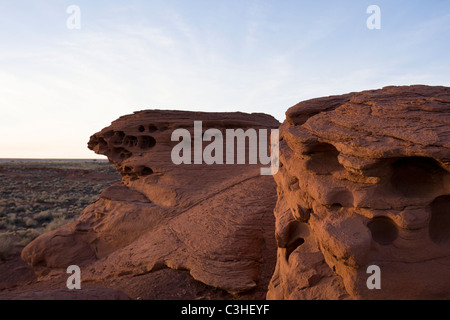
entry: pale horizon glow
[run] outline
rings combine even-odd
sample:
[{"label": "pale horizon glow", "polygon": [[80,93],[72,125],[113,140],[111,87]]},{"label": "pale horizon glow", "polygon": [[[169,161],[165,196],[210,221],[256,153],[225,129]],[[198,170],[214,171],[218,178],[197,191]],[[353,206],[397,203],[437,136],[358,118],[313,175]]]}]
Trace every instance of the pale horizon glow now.
[{"label": "pale horizon glow", "polygon": [[[318,97],[379,88],[390,85],[408,85],[417,84],[450,86],[450,1],[439,0],[431,2],[422,0],[374,1],[347,0],[343,1],[255,0],[180,0],[126,1],[122,0],[80,1],[8,1],[0,0],[0,134],[0,158],[103,158],[87,148],[88,138],[121,116],[145,109],[157,109],[220,112],[264,112],[283,122],[286,109],[301,101]],[[366,9],[371,5],[378,5],[381,9],[381,30],[368,30]],[[81,29],[69,30],[65,23],[70,15],[65,10],[71,5],[78,5],[81,11]]]}]

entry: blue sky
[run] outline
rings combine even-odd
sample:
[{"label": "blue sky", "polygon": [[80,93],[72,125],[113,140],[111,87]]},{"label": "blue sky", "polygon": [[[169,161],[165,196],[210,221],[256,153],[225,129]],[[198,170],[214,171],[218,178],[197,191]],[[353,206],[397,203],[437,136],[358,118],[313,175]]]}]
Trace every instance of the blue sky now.
[{"label": "blue sky", "polygon": [[[0,135],[0,158],[93,158],[97,157],[86,145],[90,135],[100,130],[122,115],[145,109],[172,109],[202,111],[221,111],[266,112],[283,122],[285,110],[304,99],[394,85],[422,84],[450,86],[450,1],[401,0],[377,1],[347,0],[343,1],[239,0],[120,1],[116,0],[90,1],[66,1],[0,0]],[[381,30],[369,30],[365,24],[369,16],[365,11],[369,5],[378,5],[381,10]],[[81,29],[67,29],[66,22],[70,15],[66,11],[70,5],[78,5],[81,13]]]}]

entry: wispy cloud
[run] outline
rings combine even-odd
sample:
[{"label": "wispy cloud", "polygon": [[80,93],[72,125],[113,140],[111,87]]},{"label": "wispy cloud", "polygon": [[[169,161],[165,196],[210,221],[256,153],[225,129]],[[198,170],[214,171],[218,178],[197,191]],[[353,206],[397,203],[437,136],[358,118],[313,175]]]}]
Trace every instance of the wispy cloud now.
[{"label": "wispy cloud", "polygon": [[[320,10],[316,7],[308,13],[309,3],[262,1],[239,2],[239,12],[227,2],[221,2],[220,11],[209,2],[188,11],[184,2],[135,2],[125,5],[115,1],[104,4],[105,8],[95,8],[86,1],[82,7],[84,20],[81,30],[72,32],[64,28],[66,15],[61,5],[44,14],[54,20],[29,34],[35,21],[26,26],[15,25],[18,33],[26,37],[19,39],[0,33],[3,41],[0,53],[0,134],[4,137],[16,132],[14,141],[6,140],[0,143],[0,157],[57,153],[62,157],[88,157],[94,154],[85,148],[89,136],[121,115],[148,108],[219,111],[267,112],[282,121],[287,108],[303,99],[380,87],[391,84],[424,83],[450,85],[448,54],[426,49],[423,44],[440,47],[449,46],[440,42],[448,33],[450,15],[441,13],[398,30],[368,33],[356,28],[364,28],[365,10],[346,11],[335,4]],[[103,16],[92,15],[95,10],[105,12]],[[33,149],[29,145],[40,145],[40,151]],[[56,30],[48,26],[59,26]]]}]

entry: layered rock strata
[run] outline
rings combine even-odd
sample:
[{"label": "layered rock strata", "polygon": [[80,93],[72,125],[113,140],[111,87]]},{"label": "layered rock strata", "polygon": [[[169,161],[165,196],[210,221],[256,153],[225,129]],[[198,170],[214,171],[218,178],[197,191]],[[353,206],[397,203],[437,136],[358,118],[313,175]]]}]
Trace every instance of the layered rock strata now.
[{"label": "layered rock strata", "polygon": [[[61,268],[74,264],[82,267],[83,279],[99,281],[116,277],[134,277],[165,268],[188,271],[193,278],[206,284],[236,294],[248,291],[257,287],[265,291],[274,268],[276,253],[273,230],[274,223],[273,210],[276,200],[276,188],[272,177],[260,175],[261,164],[173,164],[172,152],[179,141],[172,141],[172,133],[177,129],[186,129],[194,137],[194,121],[201,121],[203,129],[215,128],[225,135],[227,129],[241,129],[268,130],[278,128],[279,124],[273,117],[264,114],[214,113],[152,110],[138,112],[120,118],[104,129],[91,137],[88,146],[97,153],[105,155],[122,175],[122,182],[105,189],[97,201],[86,208],[77,221],[37,238],[22,251],[22,258],[36,269]],[[209,143],[204,142],[202,151]]]},{"label": "layered rock strata", "polygon": [[[276,270],[272,279],[267,297],[271,299],[450,299],[450,87],[407,86],[393,87],[310,100],[298,104],[286,111],[286,119],[280,128],[280,171],[275,177],[278,188],[278,199],[275,211],[278,253]],[[371,289],[374,272],[371,266],[377,266],[382,289]]]}]

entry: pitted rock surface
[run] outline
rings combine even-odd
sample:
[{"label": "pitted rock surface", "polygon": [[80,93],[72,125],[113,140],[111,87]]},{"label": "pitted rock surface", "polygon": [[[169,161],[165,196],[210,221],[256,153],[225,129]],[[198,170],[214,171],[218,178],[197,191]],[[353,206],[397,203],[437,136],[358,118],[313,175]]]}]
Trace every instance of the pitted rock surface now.
[{"label": "pitted rock surface", "polygon": [[[240,129],[269,130],[278,128],[279,122],[270,116],[262,114],[188,112],[176,111],[146,110],[122,117],[91,137],[88,146],[97,153],[106,155],[122,175],[122,182],[105,190],[97,201],[87,207],[76,222],[37,238],[22,251],[22,258],[36,268],[64,268],[72,264],[81,265],[84,281],[137,276],[147,274],[165,268],[189,272],[193,278],[206,284],[236,294],[253,289],[265,293],[275,265],[276,251],[273,209],[276,202],[276,187],[272,177],[260,175],[261,164],[222,164],[174,164],[171,158],[172,150],[180,141],[172,141],[172,133],[177,129],[186,129],[194,136],[194,121],[202,121],[203,130],[211,128],[221,130],[226,140],[226,129]],[[203,142],[204,149],[210,142]]]},{"label": "pitted rock surface", "polygon": [[[304,101],[287,110],[285,122],[280,126],[280,171],[275,177],[278,188],[278,201],[275,209],[278,250],[277,266],[269,288],[268,299],[450,299],[450,87],[405,86],[386,88]],[[380,268],[381,290],[368,290],[367,281],[370,276],[367,271],[372,264]]]}]

